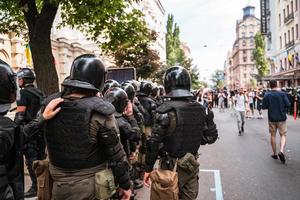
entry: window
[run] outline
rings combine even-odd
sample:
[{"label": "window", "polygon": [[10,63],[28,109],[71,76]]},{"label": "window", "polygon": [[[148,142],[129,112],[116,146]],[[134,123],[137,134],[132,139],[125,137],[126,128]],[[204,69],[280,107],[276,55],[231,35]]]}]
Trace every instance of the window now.
[{"label": "window", "polygon": [[295,11],[299,10],[298,9],[298,0],[295,0]]},{"label": "window", "polygon": [[279,14],[278,17],[279,22],[279,26],[281,26],[281,14]]},{"label": "window", "polygon": [[290,30],[288,30],[288,42],[290,42]]},{"label": "window", "polygon": [[294,27],[292,27],[292,41],[294,41]]},{"label": "window", "polygon": [[244,77],[245,78],[247,78],[247,74],[245,72]]},{"label": "window", "polygon": [[287,60],[288,59],[284,58],[284,69],[287,69]]},{"label": "window", "polygon": [[293,9],[293,1],[291,1],[291,12],[292,14],[294,10]]},{"label": "window", "polygon": [[252,39],[250,39],[250,46],[253,46],[254,44],[254,40]]},{"label": "window", "polygon": [[245,38],[246,34],[246,32],[242,32],[242,38]]},{"label": "window", "polygon": [[280,49],[282,49],[282,37],[280,35]]},{"label": "window", "polygon": [[244,39],[242,42],[242,46],[246,46],[246,41]]},{"label": "window", "polygon": [[285,46],[287,44],[286,35],[286,33],[284,33],[284,38]]},{"label": "window", "polygon": [[287,5],[287,16],[288,16],[290,12],[289,11],[289,5]]},{"label": "window", "polygon": [[246,54],[246,50],[243,50],[243,54]]},{"label": "window", "polygon": [[296,38],[297,40],[299,36],[298,31],[299,31],[298,28],[298,24],[296,24]]},{"label": "window", "polygon": [[286,13],[285,9],[283,9],[284,17],[285,18],[286,17]]},{"label": "window", "polygon": [[243,57],[243,62],[247,62],[247,57]]}]

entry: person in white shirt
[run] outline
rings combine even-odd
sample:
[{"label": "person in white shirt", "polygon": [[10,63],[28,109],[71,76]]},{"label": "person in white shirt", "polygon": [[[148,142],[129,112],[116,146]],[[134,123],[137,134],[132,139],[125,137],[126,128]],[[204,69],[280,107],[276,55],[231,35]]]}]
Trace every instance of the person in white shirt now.
[{"label": "person in white shirt", "polygon": [[235,106],[237,122],[239,134],[240,137],[241,135],[241,133],[244,132],[245,116],[246,107],[246,103],[248,100],[244,93],[243,88],[240,88],[239,92],[236,96],[236,106]]}]

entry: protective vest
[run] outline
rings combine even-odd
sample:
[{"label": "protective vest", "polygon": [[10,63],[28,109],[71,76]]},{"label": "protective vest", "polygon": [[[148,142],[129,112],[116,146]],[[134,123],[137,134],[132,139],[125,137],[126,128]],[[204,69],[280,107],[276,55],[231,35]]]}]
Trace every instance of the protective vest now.
[{"label": "protective vest", "polygon": [[[1,141],[6,142],[6,146],[10,149],[4,149],[4,152],[0,152],[0,188],[4,187],[8,184],[12,187],[14,194],[15,198],[18,199],[24,195],[24,184],[23,155],[22,151],[23,147],[23,138],[20,133],[19,127],[9,118],[0,116],[0,137],[5,139]],[[0,144],[1,146],[5,144]]]},{"label": "protective vest", "polygon": [[23,89],[25,91],[26,91],[34,96],[34,98],[30,101],[33,102],[29,105],[27,107],[25,115],[25,122],[26,124],[33,120],[37,113],[40,109],[42,104],[42,102],[44,99],[44,94],[37,88],[30,86],[28,86]]},{"label": "protective vest", "polygon": [[145,126],[149,126],[153,125],[154,121],[154,112],[156,108],[156,104],[150,97],[144,96],[139,96],[138,98],[140,102],[140,103],[143,107],[145,112],[142,112],[142,113],[144,117],[144,124]]},{"label": "protective vest", "polygon": [[[90,119],[95,112],[105,116],[113,114],[115,110],[112,104],[104,101],[98,97],[88,97],[86,98],[71,100],[65,99],[65,101],[60,104],[61,110],[55,117],[47,122],[46,127],[46,139],[50,161],[55,166],[67,169],[80,169],[94,167],[102,163],[107,160],[103,150],[99,144],[91,140],[90,133]],[[57,95],[52,95],[45,101],[48,102],[53,98],[57,97]]]},{"label": "protective vest", "polygon": [[183,156],[188,152],[196,155],[201,143],[203,135],[203,131],[205,127],[206,114],[203,106],[196,102],[174,101],[169,101],[171,102],[166,102],[161,105],[157,110],[157,112],[162,114],[167,113],[172,111],[176,113],[176,127],[174,132],[169,134],[163,140],[163,150],[169,153],[172,157],[179,158]]}]

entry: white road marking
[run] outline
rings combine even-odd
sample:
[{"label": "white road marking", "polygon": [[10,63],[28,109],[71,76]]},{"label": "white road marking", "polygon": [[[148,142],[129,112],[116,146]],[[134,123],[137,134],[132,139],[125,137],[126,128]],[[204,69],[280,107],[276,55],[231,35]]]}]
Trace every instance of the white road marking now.
[{"label": "white road marking", "polygon": [[223,200],[222,184],[221,183],[220,170],[210,170],[202,169],[199,171],[204,172],[209,172],[214,173],[215,187],[210,189],[211,191],[216,193],[216,200]]}]

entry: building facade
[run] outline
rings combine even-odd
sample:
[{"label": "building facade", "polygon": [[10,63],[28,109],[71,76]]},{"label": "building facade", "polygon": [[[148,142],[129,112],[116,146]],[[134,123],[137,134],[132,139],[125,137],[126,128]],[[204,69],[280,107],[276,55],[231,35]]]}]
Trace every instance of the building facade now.
[{"label": "building facade", "polygon": [[224,63],[224,85],[225,85],[227,89],[232,90],[234,87],[233,75],[232,60],[231,53],[230,50],[227,54],[227,57],[225,62]]},{"label": "building facade", "polygon": [[229,71],[230,76],[229,89],[237,89],[241,87],[245,88],[246,87],[251,87],[251,79],[254,79],[257,74],[257,72],[254,61],[253,55],[253,51],[255,48],[255,44],[254,37],[256,33],[260,30],[260,20],[255,17],[255,7],[251,6],[248,6],[243,9],[243,19],[237,21],[236,26],[236,39],[233,45],[231,57],[232,62],[231,63]]},{"label": "building facade", "polygon": [[[79,55],[86,53],[91,53],[100,56],[106,65],[107,66],[115,66],[113,58],[103,54],[100,48],[95,42],[88,40],[82,32],[66,27],[58,29],[57,26],[61,21],[59,10],[54,22],[51,32],[52,50],[60,83],[68,76],[72,62]],[[161,0],[145,0],[140,2],[137,6],[144,14],[144,18],[150,30],[154,30],[157,34],[157,41],[151,45],[153,49],[157,50],[159,54],[162,63],[166,62],[165,24],[164,20],[165,11],[160,1]],[[18,37],[13,33],[7,34],[0,34],[0,58],[5,61],[13,67],[15,71],[26,66],[25,47],[27,43],[22,38]]]},{"label": "building facade", "polygon": [[144,1],[140,1],[137,5],[137,9],[141,10],[144,15],[144,18],[147,25],[149,29],[155,31],[157,35],[157,40],[150,46],[154,49],[157,50],[160,58],[160,60],[164,65],[166,62],[166,41],[165,37],[166,33],[165,12],[165,10],[160,0],[142,0]]},{"label": "building facade", "polygon": [[[262,14],[266,14],[267,18],[266,28],[267,32],[263,34],[265,34],[267,49],[266,54],[270,64],[270,68],[269,75],[264,78],[264,80],[277,80],[279,86],[284,87],[292,87],[300,85],[300,61],[299,57],[300,47],[300,41],[299,28],[300,16],[299,11],[300,9],[299,0],[263,0],[261,6],[262,10]],[[262,5],[265,4],[266,6]]]}]

